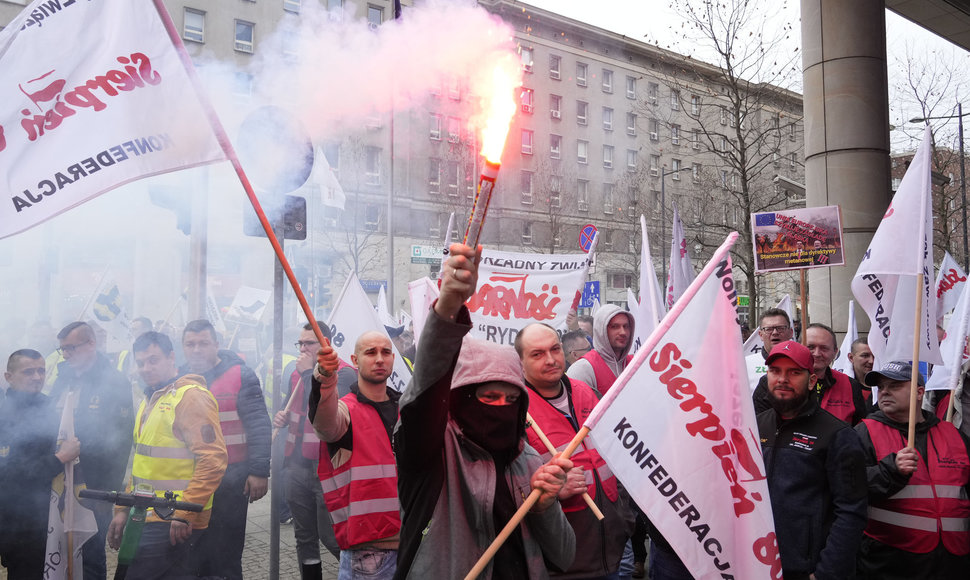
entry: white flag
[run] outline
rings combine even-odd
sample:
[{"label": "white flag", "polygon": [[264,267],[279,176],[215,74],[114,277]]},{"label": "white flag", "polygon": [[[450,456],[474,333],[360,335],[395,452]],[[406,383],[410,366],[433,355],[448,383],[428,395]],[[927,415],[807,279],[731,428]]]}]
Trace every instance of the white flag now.
[{"label": "white flag", "polygon": [[227,328],[220,309],[213,294],[211,287],[207,281],[206,304],[206,318],[211,323],[217,332],[225,336],[227,332]]},{"label": "white flag", "polygon": [[[51,489],[44,580],[65,580],[68,575],[68,559],[69,546],[73,546],[73,567],[75,578],[79,578],[82,568],[82,545],[97,532],[97,525],[93,512],[78,502],[76,490],[84,486],[84,482],[75,477],[75,468],[77,464],[76,460],[65,465],[64,472],[54,478]],[[77,405],[78,393],[73,391],[66,393],[58,436],[58,443],[75,436],[74,423],[74,411]]]},{"label": "white flag", "polygon": [[[350,361],[358,338],[367,331],[376,331],[387,336],[386,329],[355,274],[351,272],[333,306],[330,318],[327,322],[332,334],[331,344],[343,360]],[[411,378],[411,373],[392,340],[391,344],[395,357],[392,373],[388,380],[388,385],[401,393]]]},{"label": "white flag", "polygon": [[411,315],[413,323],[414,340],[416,345],[419,343],[421,333],[425,324],[429,311],[439,294],[437,285],[428,276],[423,278],[409,282],[408,289],[411,308]]},{"label": "white flag", "polygon": [[695,274],[686,241],[684,230],[676,204],[674,204],[673,209],[672,239],[670,255],[668,277],[666,291],[666,306],[668,310],[684,292],[688,286],[695,278]]},{"label": "white flag", "polygon": [[842,343],[838,356],[832,364],[832,368],[849,376],[854,377],[861,382],[864,382],[864,377],[855,377],[855,372],[851,362],[849,361],[848,356],[851,352],[852,344],[859,337],[858,332],[854,308],[855,302],[850,300],[849,304],[847,330]]},{"label": "white flag", "polygon": [[[952,316],[946,328],[946,334],[940,346],[943,364],[934,366],[933,371],[928,380],[926,386],[926,390],[952,389],[956,386],[970,357],[967,346],[968,325],[970,327],[970,285],[963,284],[961,293]],[[955,407],[960,408],[961,404]]]},{"label": "white flag", "polygon": [[346,199],[346,195],[322,148],[316,146],[315,151],[313,169],[309,181],[313,186],[318,187],[323,205],[338,208],[344,210]]},{"label": "white flag", "polygon": [[942,364],[936,332],[936,293],[933,280],[933,235],[931,197],[931,162],[932,134],[927,126],[920,145],[856,272],[851,284],[852,293],[872,322],[868,343],[875,357],[875,368],[894,360],[910,361],[913,357],[914,327],[917,276],[923,273],[922,306],[919,315],[919,361],[935,364]]},{"label": "white flag", "polygon": [[[760,326],[756,328],[745,342],[742,348],[745,356],[756,353],[759,353],[764,346],[763,340],[760,334]],[[777,309],[783,310],[788,314],[788,318],[790,322],[790,326],[794,331],[793,322],[792,305],[790,295],[786,294],[779,302],[776,306]]]},{"label": "white flag", "polygon": [[93,320],[107,333],[108,342],[105,346],[109,352],[115,352],[127,348],[130,344],[130,321],[122,300],[118,284],[113,277],[107,275],[102,277],[101,281],[92,298],[87,309],[82,313],[81,320]]},{"label": "white flag", "polygon": [[455,212],[451,212],[450,214],[447,228],[444,241],[444,247],[442,253],[442,257],[438,275],[438,279],[440,280],[446,263],[450,255],[450,246],[453,242],[452,237],[455,219]]},{"label": "white flag", "polygon": [[937,298],[937,307],[936,316],[937,320],[942,320],[944,316],[954,309],[962,293],[962,289],[966,284],[966,274],[949,253],[945,252],[936,280]]},{"label": "white flag", "polygon": [[641,214],[640,221],[641,230],[640,289],[640,297],[635,310],[630,306],[636,320],[634,339],[631,354],[635,353],[654,329],[666,313],[662,292],[659,285],[651,254],[645,217]]},{"label": "white flag", "polygon": [[51,2],[34,0],[0,32],[0,181],[11,202],[0,204],[0,238],[20,232],[122,184],[148,176],[220,161],[226,158],[183,61],[184,49],[166,13],[167,27],[152,1],[96,2]]},{"label": "white flag", "polygon": [[379,289],[376,306],[376,310],[379,319],[384,326],[394,328],[400,326],[398,322],[390,313],[388,309],[386,294],[383,284]]},{"label": "white flag", "polygon": [[[706,580],[730,577],[748,579],[780,577],[780,562],[755,416],[743,363],[729,250],[738,237],[733,232],[653,333],[587,419],[596,448],[650,520],[659,529],[695,578]],[[693,513],[693,518],[686,526],[683,513]]]}]

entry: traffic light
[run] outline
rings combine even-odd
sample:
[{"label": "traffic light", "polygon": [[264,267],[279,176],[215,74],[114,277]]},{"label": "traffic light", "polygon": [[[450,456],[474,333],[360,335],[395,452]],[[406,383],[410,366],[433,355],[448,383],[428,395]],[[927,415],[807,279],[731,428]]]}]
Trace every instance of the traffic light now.
[{"label": "traffic light", "polygon": [[[264,205],[263,209],[270,224],[276,227],[282,217],[284,229],[284,239],[295,240],[306,240],[306,199],[299,196],[286,195],[282,205]],[[257,237],[265,237],[265,232],[256,215],[251,204],[247,203],[244,209],[243,231],[245,235]],[[280,196],[273,196],[274,199],[280,199]]]},{"label": "traffic light", "polygon": [[154,186],[149,189],[150,201],[155,205],[170,210],[175,214],[176,222],[176,227],[186,235],[191,235],[191,219],[192,215],[190,201],[183,192],[174,188],[161,186]]}]

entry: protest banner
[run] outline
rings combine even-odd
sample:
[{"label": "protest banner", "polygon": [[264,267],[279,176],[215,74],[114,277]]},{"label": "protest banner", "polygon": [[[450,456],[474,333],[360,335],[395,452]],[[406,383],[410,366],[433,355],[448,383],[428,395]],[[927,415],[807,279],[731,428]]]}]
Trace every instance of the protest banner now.
[{"label": "protest banner", "polygon": [[238,325],[251,326],[257,326],[260,322],[272,295],[272,291],[254,288],[242,285],[238,290],[224,318],[225,322],[230,322]]},{"label": "protest banner", "polygon": [[479,268],[478,285],[476,292],[467,302],[473,325],[471,336],[505,345],[512,345],[519,330],[532,322],[543,322],[555,328],[565,323],[566,317],[585,281],[589,257],[585,254],[530,254],[484,250]]},{"label": "protest banner", "polygon": [[757,213],[751,215],[752,238],[756,273],[797,269],[843,265],[841,216],[838,205]]},{"label": "protest banner", "polygon": [[668,310],[683,293],[696,276],[687,245],[684,229],[676,204],[673,205],[672,240],[669,261],[668,277],[665,294],[666,300],[665,305]]},{"label": "protest banner", "polygon": [[937,302],[936,319],[940,321],[955,308],[967,279],[965,273],[949,252],[945,252],[936,278]]},{"label": "protest banner", "polygon": [[636,303],[636,308],[631,304],[629,308],[633,314],[636,322],[630,354],[634,354],[653,331],[666,313],[664,301],[653,262],[649,242],[645,215],[640,216],[641,237],[639,299]]}]

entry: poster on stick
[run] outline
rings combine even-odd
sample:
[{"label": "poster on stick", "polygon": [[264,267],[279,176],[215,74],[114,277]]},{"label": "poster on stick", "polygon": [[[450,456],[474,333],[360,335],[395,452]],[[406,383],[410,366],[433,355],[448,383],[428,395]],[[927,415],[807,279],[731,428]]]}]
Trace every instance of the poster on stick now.
[{"label": "poster on stick", "polygon": [[841,221],[839,205],[756,213],[752,214],[751,221],[756,273],[797,269],[844,265]]}]

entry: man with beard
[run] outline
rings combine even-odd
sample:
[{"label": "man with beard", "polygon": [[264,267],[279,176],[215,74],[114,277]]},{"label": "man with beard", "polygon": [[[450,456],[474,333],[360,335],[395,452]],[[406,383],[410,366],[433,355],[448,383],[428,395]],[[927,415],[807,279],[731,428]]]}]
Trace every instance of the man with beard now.
[{"label": "man with beard", "polygon": [[[570,457],[575,466],[567,474],[567,481],[559,495],[563,510],[575,534],[581,549],[571,567],[562,574],[552,573],[553,578],[587,579],[606,578],[617,571],[624,547],[633,530],[634,514],[626,506],[627,498],[621,494],[615,477],[589,440],[585,440],[579,450]],[[521,360],[528,393],[530,414],[534,422],[527,430],[530,445],[548,460],[552,457],[538,435],[537,428],[542,431],[555,448],[562,449],[572,440],[598,401],[592,387],[564,375],[563,370],[565,364],[562,344],[556,331],[545,323],[533,323],[522,329],[516,336],[514,345]],[[588,493],[605,517],[602,521],[596,519],[582,497],[583,492]]]},{"label": "man with beard", "polygon": [[593,348],[570,366],[567,373],[570,378],[581,381],[596,390],[600,396],[606,393],[626,366],[631,358],[630,353],[635,326],[633,316],[618,306],[609,304],[600,308],[594,316],[592,342]]},{"label": "man with beard", "polygon": [[858,437],[848,425],[821,408],[809,391],[816,382],[812,353],[804,346],[791,340],[775,345],[766,360],[768,367],[767,381],[771,407],[757,416],[781,561],[785,580],[833,580],[851,578],[855,570],[855,560],[867,516],[866,488],[863,449]]},{"label": "man with beard", "polygon": [[547,565],[562,572],[572,564],[576,538],[556,500],[573,462],[557,457],[544,464],[536,451],[527,445],[524,429],[529,397],[522,377],[522,367],[514,349],[463,337],[473,328],[465,301],[475,292],[481,249],[454,243],[443,271],[440,295],[429,315],[419,343],[414,376],[401,399],[400,420],[395,432],[402,517],[401,548],[395,578],[448,579],[465,577],[533,488],[540,491],[539,498],[485,568],[481,577],[495,579],[548,578]]},{"label": "man with beard", "polygon": [[[866,383],[878,389],[878,410],[855,427],[865,448],[870,506],[869,517],[858,558],[860,578],[885,580],[906,579],[931,579],[954,580],[967,577],[970,555],[970,453],[967,439],[950,423],[939,419],[931,412],[918,409],[925,392],[922,376],[917,373],[917,386],[912,385],[912,366],[909,362],[895,361],[866,375]],[[909,427],[911,391],[915,387],[917,411],[914,441],[906,442]]]},{"label": "man with beard", "polygon": [[320,448],[319,475],[340,553],[338,580],[349,580],[361,577],[390,580],[394,574],[400,537],[400,520],[395,461],[390,436],[398,418],[398,401],[400,394],[389,387],[387,381],[393,371],[394,355],[391,342],[382,332],[371,331],[360,334],[350,361],[358,370],[357,381],[348,394],[338,399],[336,374],[340,361],[330,344],[323,345],[318,352],[309,404],[310,416],[318,437],[327,444]]}]

